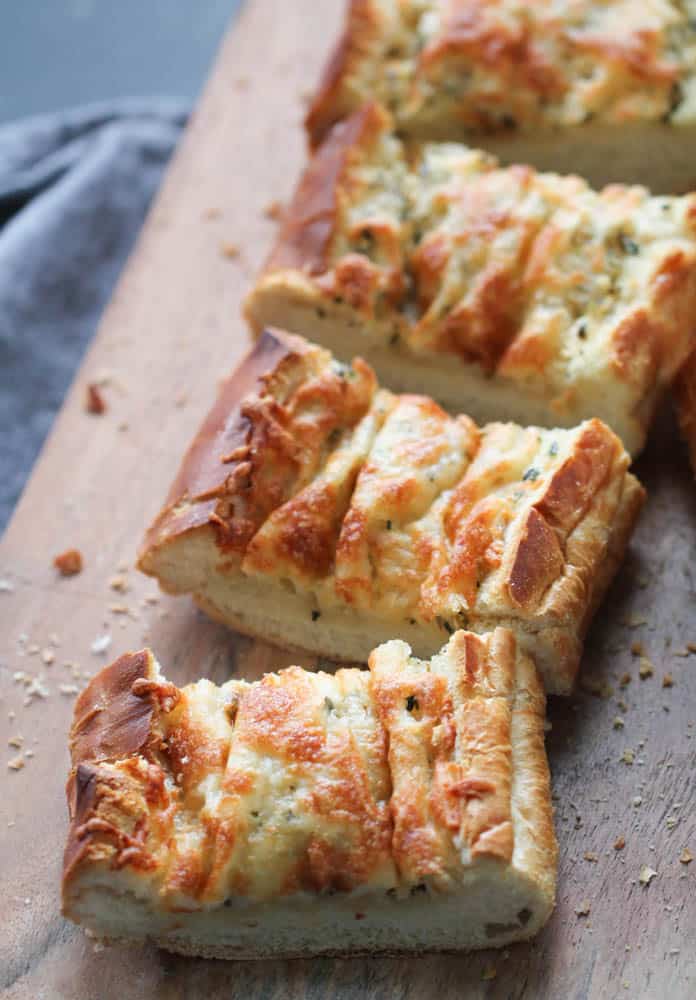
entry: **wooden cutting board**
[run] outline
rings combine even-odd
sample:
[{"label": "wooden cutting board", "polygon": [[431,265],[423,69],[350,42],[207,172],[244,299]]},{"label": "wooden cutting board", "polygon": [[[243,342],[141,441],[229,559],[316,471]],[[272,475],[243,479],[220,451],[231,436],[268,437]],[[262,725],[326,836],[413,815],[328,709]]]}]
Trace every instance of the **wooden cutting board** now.
[{"label": "wooden cutting board", "polygon": [[[58,892],[67,813],[63,788],[68,768],[66,740],[76,686],[119,652],[150,644],[177,685],[204,674],[219,682],[233,673],[251,677],[289,664],[289,654],[236,636],[205,620],[186,599],[164,599],[131,568],[142,530],[158,509],[184,449],[213,398],[218,378],[236,362],[249,343],[238,306],[274,235],[272,202],[288,198],[303,159],[302,99],[311,88],[340,23],[343,0],[250,0],[220,52],[216,68],[136,249],[0,548],[0,725],[4,757],[0,774],[0,855],[2,895],[0,987],[7,998],[322,998],[442,998],[446,996],[520,998],[696,997],[696,865],[679,862],[685,847],[696,855],[696,656],[680,655],[696,637],[694,598],[696,491],[668,412],[637,468],[651,495],[629,557],[592,630],[583,664],[584,693],[549,705],[549,744],[561,852],[558,907],[551,923],[535,943],[473,956],[339,961],[329,960],[230,964],[182,959],[149,949],[101,948],[60,917]],[[51,558],[72,545],[84,553],[85,569],[78,577],[58,580]],[[101,378],[108,412],[92,417],[84,410],[85,386]],[[631,644],[641,642],[655,673],[642,679]],[[658,872],[647,886],[639,881],[643,865]],[[90,651],[96,638],[112,640],[102,654]],[[109,587],[114,575],[125,577],[125,593]],[[15,772],[6,765],[19,755],[25,766]],[[21,734],[21,748],[7,745]]]}]

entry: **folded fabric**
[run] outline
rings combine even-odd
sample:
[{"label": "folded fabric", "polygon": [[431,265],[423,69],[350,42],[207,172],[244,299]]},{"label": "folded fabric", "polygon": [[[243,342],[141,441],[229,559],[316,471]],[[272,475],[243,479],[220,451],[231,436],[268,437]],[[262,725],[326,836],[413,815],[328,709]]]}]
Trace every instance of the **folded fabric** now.
[{"label": "folded fabric", "polygon": [[0,456],[0,530],[8,519],[132,245],[188,115],[188,104],[176,99],[130,100],[85,107],[0,126]]}]

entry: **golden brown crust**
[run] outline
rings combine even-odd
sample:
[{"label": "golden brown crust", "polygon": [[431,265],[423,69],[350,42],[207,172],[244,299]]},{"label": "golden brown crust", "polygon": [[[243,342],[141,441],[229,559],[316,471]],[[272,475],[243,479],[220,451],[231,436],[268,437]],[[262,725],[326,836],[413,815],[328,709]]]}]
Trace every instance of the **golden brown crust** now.
[{"label": "golden brown crust", "polygon": [[[530,662],[517,653],[513,636],[503,628],[485,637],[459,631],[431,663],[415,660],[404,642],[389,642],[372,653],[370,673],[353,669],[331,675],[307,673],[296,666],[252,684],[233,681],[218,689],[205,680],[179,690],[161,678],[149,652],[122,658],[95,678],[85,693],[85,705],[102,704],[105,692],[118,692],[111,708],[95,716],[91,745],[109,748],[109,760],[81,763],[78,746],[68,787],[71,822],[64,867],[63,893],[65,914],[77,918],[81,896],[94,880],[117,894],[134,892],[153,915],[193,913],[238,897],[271,901],[298,893],[350,893],[357,889],[408,894],[410,889],[458,892],[463,874],[475,872],[477,864],[499,864],[501,879],[515,875],[541,887],[546,907],[553,901],[555,859],[547,770],[543,748],[543,692]],[[133,698],[152,698],[149,737],[133,739],[132,709],[123,698],[130,686]],[[544,846],[530,867],[526,866],[527,830],[537,824]],[[515,740],[514,725],[522,712],[535,742],[533,754]],[[517,825],[516,809],[525,808],[525,823]],[[133,664],[150,663],[147,678]],[[74,727],[84,727],[79,713]]]},{"label": "golden brown crust", "polygon": [[217,401],[187,453],[163,509],[144,539],[143,552],[151,552],[174,534],[182,534],[204,525],[214,526],[220,546],[231,557],[243,551],[269,514],[293,495],[299,483],[312,477],[312,465],[317,463],[327,438],[359,420],[369,408],[375,384],[374,374],[358,358],[351,372],[331,365],[331,355],[299,338],[283,332],[267,330],[234,373],[224,382]]},{"label": "golden brown crust", "polygon": [[340,192],[346,183],[346,174],[358,151],[367,146],[383,130],[386,117],[376,105],[368,105],[334,129],[303,175],[282,224],[277,241],[266,265],[269,269],[297,268],[312,276],[326,271],[340,209],[339,202]]},{"label": "golden brown crust", "polygon": [[348,0],[345,27],[323,71],[316,93],[306,115],[305,123],[311,147],[317,147],[327,135],[334,124],[354,110],[348,94],[344,94],[345,82],[352,72],[356,71],[375,43],[379,43],[380,20],[372,0]]},{"label": "golden brown crust", "polygon": [[[143,817],[142,793],[151,802],[161,802],[163,791],[161,770],[155,765],[162,743],[158,720],[160,711],[169,711],[178,703],[179,692],[173,685],[159,681],[155,661],[149,650],[125,654],[95,676],[77,699],[69,741],[72,769],[67,786],[70,826],[64,857],[64,884],[74,875],[80,864],[98,856],[110,856],[115,864],[128,862],[146,868],[151,866],[151,858],[144,852],[140,822]],[[143,779],[130,769],[129,761],[147,761]],[[117,776],[102,766],[115,763],[124,768],[124,775]],[[128,829],[124,829],[124,815],[133,820]],[[136,789],[146,789],[139,795]]]},{"label": "golden brown crust", "polygon": [[142,651],[134,654],[125,654],[99,673],[98,677],[82,692],[77,700],[70,735],[71,758],[74,766],[123,758],[143,752],[151,738],[153,703],[150,698],[133,693],[135,683],[146,683],[152,679],[152,661],[149,653]]},{"label": "golden brown crust", "polygon": [[[246,448],[250,423],[241,416],[241,403],[246,394],[257,389],[260,379],[295,350],[304,350],[303,342],[290,338],[281,338],[265,332],[253,350],[224,384],[216,402],[187,452],[178,474],[171,487],[163,509],[149,530],[145,540],[146,547],[156,546],[159,540],[175,525],[179,531],[189,530],[207,522],[215,509],[217,496],[230,478],[230,463],[221,461],[221,457],[233,455],[240,448]],[[184,497],[198,502],[183,513],[177,508]]]}]

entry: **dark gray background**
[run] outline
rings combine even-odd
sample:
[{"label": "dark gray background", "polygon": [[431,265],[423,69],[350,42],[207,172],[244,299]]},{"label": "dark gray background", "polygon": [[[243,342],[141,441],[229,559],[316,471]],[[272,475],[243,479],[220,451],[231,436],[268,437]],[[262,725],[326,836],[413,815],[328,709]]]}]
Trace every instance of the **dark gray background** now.
[{"label": "dark gray background", "polygon": [[241,0],[0,0],[0,121],[8,121],[21,116],[63,109],[78,104],[119,97],[168,95],[192,99],[199,92],[224,31]]}]

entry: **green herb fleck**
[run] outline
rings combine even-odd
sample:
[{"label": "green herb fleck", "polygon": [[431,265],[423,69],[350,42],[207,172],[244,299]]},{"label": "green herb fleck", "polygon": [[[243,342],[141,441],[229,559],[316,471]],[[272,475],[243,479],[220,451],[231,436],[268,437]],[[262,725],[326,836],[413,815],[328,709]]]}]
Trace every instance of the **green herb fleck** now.
[{"label": "green herb fleck", "polygon": [[525,481],[535,482],[539,478],[540,474],[539,470],[531,466],[524,474],[522,478],[524,482]]},{"label": "green herb fleck", "polygon": [[634,256],[640,254],[640,248],[637,242],[622,232],[620,232],[618,238],[622,251],[628,255]]},{"label": "green herb fleck", "polygon": [[419,703],[417,699],[414,695],[408,695],[406,702],[406,709],[409,713],[419,709]]}]

